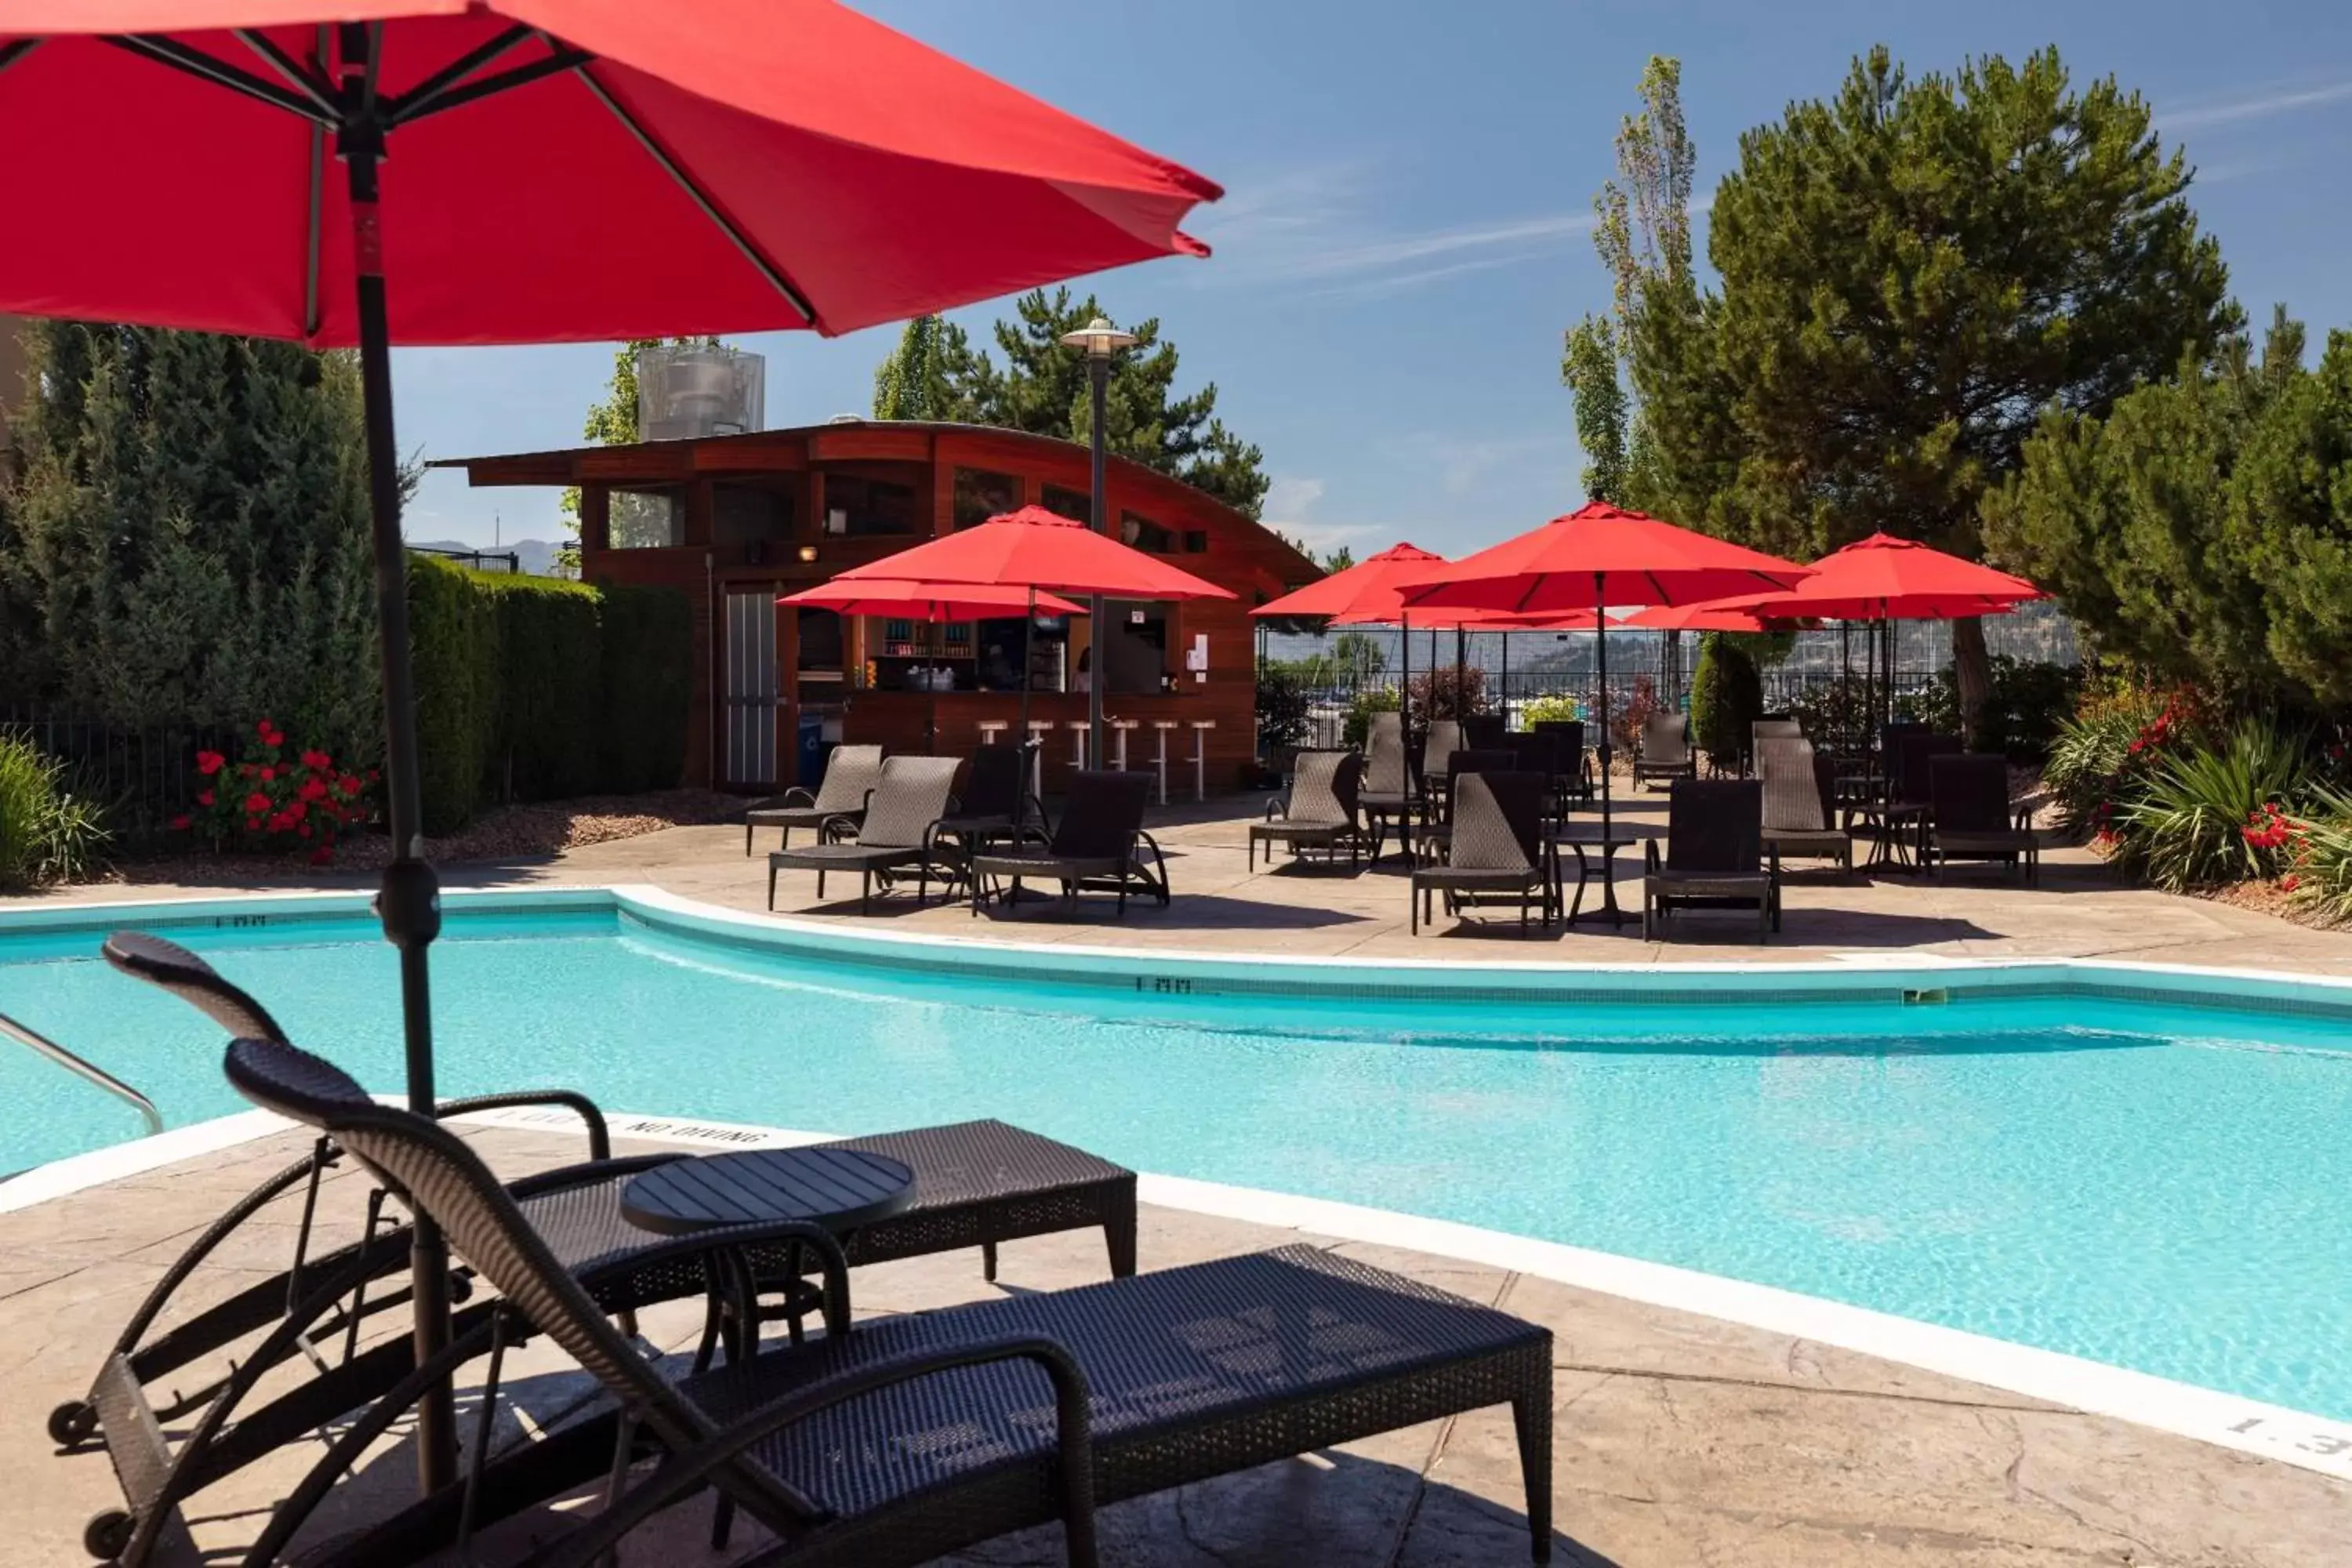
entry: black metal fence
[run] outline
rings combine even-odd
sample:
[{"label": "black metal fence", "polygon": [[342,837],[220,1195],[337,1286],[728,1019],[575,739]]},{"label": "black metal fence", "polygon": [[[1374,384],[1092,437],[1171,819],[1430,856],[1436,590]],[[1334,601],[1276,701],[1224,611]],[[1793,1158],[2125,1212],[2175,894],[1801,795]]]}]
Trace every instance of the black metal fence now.
[{"label": "black metal fence", "polygon": [[0,701],[0,732],[27,738],[37,751],[66,764],[68,788],[101,806],[117,847],[155,848],[177,840],[171,822],[195,808],[196,796],[213,784],[197,770],[197,752],[205,749],[233,754],[236,741],[223,731],[195,726],[123,727],[91,720],[50,705]]}]

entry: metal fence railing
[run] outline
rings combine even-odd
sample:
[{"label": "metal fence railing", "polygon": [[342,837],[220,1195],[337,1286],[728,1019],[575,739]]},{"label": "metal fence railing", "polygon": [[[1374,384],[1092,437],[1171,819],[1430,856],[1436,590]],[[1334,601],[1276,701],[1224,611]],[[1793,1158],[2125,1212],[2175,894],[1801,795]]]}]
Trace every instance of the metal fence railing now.
[{"label": "metal fence railing", "polygon": [[125,727],[97,721],[50,705],[0,701],[0,732],[24,737],[39,752],[66,764],[66,786],[101,807],[117,845],[151,846],[170,837],[170,822],[193,809],[197,796],[211,783],[197,772],[196,755],[201,749],[234,752],[234,741],[225,731],[195,726]]}]

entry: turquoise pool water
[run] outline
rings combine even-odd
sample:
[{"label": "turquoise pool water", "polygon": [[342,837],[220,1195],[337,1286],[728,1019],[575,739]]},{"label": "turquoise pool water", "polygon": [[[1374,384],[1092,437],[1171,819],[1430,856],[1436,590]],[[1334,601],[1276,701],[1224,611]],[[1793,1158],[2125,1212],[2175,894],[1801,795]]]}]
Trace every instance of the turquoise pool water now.
[{"label": "turquoise pool water", "polygon": [[[2336,1417],[2351,1418],[2352,1062],[2339,1021],[2073,997],[1960,1001],[1947,1006],[1518,1005],[1133,997],[833,967],[628,926],[608,912],[455,920],[434,964],[444,1092],[552,1083],[583,1088],[607,1107],[847,1132],[991,1114],[1143,1169],[1404,1210],[1775,1285],[2106,1362]],[[93,939],[0,937],[0,1009],[77,1048],[154,1097],[173,1126],[246,1108],[218,1076],[218,1036],[190,1011],[90,960]],[[185,938],[274,1008],[292,1033],[386,1092],[401,1087],[393,955],[355,922]],[[136,1133],[128,1110],[14,1050],[0,1055],[0,1169],[16,1169]]]}]

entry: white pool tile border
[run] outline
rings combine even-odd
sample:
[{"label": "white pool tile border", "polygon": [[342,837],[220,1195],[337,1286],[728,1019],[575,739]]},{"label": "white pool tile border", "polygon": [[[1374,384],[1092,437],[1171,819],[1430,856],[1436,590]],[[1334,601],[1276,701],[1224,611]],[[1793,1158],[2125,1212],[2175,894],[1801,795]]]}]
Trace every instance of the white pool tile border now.
[{"label": "white pool tile border", "polygon": [[[2149,1374],[1802,1294],[1608,1253],[1362,1205],[1172,1176],[1141,1173],[1139,1200],[1154,1205],[1465,1261],[1822,1343],[2257,1456],[2352,1482],[2352,1425]],[[256,1140],[295,1124],[270,1113],[252,1110],[55,1163],[0,1185],[2,1213]],[[712,1149],[778,1147],[827,1141],[836,1133],[627,1112],[606,1118],[614,1138],[667,1142]],[[560,1109],[516,1108],[469,1114],[459,1121],[529,1131],[574,1130],[579,1120]]]}]

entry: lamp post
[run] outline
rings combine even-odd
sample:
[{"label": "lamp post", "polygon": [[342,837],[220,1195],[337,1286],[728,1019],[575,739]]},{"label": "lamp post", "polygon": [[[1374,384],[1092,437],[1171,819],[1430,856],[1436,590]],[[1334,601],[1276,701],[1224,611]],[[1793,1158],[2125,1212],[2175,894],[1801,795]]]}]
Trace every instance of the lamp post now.
[{"label": "lamp post", "polygon": [[[1106,487],[1107,447],[1107,387],[1115,355],[1138,342],[1136,336],[1115,328],[1104,318],[1097,315],[1083,328],[1062,336],[1060,344],[1086,354],[1091,391],[1090,447],[1091,460],[1090,526],[1097,532],[1108,532]],[[1088,597],[1090,648],[1106,648],[1106,659],[1094,661],[1088,683],[1088,764],[1101,768],[1104,742],[1103,692],[1108,671],[1105,630],[1106,611],[1104,595],[1096,593]]]}]

